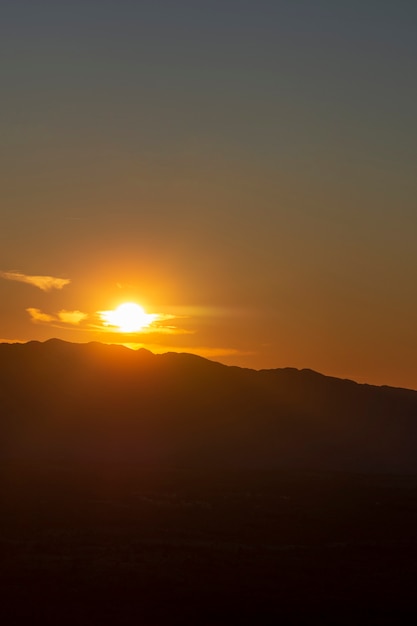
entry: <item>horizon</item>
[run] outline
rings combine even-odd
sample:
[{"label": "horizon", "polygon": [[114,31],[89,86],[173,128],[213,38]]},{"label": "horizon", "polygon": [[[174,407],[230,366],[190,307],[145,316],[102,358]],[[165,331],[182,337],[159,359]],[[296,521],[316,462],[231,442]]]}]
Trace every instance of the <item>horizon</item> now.
[{"label": "horizon", "polygon": [[189,352],[230,365],[254,369],[305,368],[364,383],[415,389],[417,385],[417,296],[413,286],[417,284],[416,139],[417,3],[307,2],[215,0],[205,6],[184,0],[132,3],[125,0],[60,3],[24,1],[4,4],[0,26],[4,88],[1,158],[2,224],[0,259],[0,342],[44,341],[54,336],[69,342],[101,341],[146,348],[153,352]]},{"label": "horizon", "polygon": [[239,365],[229,364],[213,357],[204,356],[195,351],[177,350],[171,350],[155,352],[146,347],[134,347],[130,345],[121,343],[110,343],[94,340],[83,342],[73,342],[61,339],[57,337],[51,337],[42,341],[33,339],[28,341],[5,341],[0,339],[0,345],[26,345],[32,343],[47,344],[45,343],[56,342],[73,345],[88,346],[92,344],[97,344],[110,347],[120,347],[135,352],[144,351],[155,356],[162,356],[170,354],[195,356],[201,359],[222,365],[226,367],[231,367],[256,371],[291,370],[297,372],[311,372],[325,378],[340,380],[346,382],[352,382],[356,384],[371,387],[381,388],[388,387],[394,389],[417,392],[416,388],[371,383],[367,381],[362,381],[347,377],[338,377],[331,374],[315,370],[309,367],[304,367],[298,368],[290,365],[288,366],[267,368],[252,368]]}]

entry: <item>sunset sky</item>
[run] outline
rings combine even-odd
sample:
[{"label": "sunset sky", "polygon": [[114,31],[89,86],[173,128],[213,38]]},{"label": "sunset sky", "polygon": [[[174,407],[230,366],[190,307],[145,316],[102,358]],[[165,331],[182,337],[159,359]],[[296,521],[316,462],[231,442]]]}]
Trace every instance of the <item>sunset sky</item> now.
[{"label": "sunset sky", "polygon": [[[156,353],[169,350],[193,352],[229,364],[255,368],[306,367],[328,374],[373,383],[417,388],[417,3],[413,0],[50,0],[2,0],[0,10],[1,115],[0,120],[0,340],[9,342],[56,337],[73,342],[101,341],[147,347]],[[152,318],[144,329],[128,333],[110,322],[113,310],[123,303],[139,303]]]}]

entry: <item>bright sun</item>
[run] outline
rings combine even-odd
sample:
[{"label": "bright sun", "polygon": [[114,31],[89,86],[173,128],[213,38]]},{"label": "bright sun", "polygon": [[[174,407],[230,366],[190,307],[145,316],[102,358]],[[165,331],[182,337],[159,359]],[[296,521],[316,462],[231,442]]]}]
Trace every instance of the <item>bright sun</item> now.
[{"label": "bright sun", "polygon": [[147,314],[141,306],[135,303],[129,303],[131,302],[122,304],[114,310],[100,312],[100,315],[105,325],[117,327],[120,332],[130,333],[139,331],[149,327],[158,316],[154,314]]}]

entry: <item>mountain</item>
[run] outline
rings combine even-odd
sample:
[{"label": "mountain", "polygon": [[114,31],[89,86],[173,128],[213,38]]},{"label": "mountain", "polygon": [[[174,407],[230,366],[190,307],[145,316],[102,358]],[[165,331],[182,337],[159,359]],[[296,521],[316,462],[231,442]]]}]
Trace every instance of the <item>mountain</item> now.
[{"label": "mountain", "polygon": [[54,339],[44,343],[0,344],[0,416],[1,459],[41,462],[70,462],[74,464],[137,464],[142,466],[269,469],[283,468],[364,472],[417,473],[417,391],[371,386],[325,376],[310,370],[282,369],[258,371],[226,366],[194,355],[171,353],[155,355],[145,350],[133,351],[120,346],[99,344],[73,344]]}]

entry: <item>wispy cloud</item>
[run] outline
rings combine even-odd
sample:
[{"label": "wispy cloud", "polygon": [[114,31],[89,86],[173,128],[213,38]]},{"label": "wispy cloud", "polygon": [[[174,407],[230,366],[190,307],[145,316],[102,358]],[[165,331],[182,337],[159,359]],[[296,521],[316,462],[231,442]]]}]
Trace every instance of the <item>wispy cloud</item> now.
[{"label": "wispy cloud", "polygon": [[67,324],[72,324],[76,325],[87,318],[89,315],[78,310],[71,311],[67,310],[61,310],[58,314],[59,320]]},{"label": "wispy cloud", "polygon": [[244,351],[238,349],[225,347],[219,347],[189,346],[185,347],[173,346],[162,344],[155,344],[140,342],[123,342],[122,345],[131,349],[136,350],[141,348],[145,348],[156,354],[163,354],[168,352],[185,353],[201,356],[208,359],[235,356],[243,356],[252,355],[252,352]]},{"label": "wispy cloud", "polygon": [[16,343],[21,344],[26,343],[26,341],[21,339],[9,339],[11,338],[6,339],[4,338],[0,338],[0,344],[5,343],[10,344],[14,344]]},{"label": "wispy cloud", "polygon": [[49,323],[55,321],[56,321],[56,317],[52,315],[45,313],[43,313],[40,309],[34,308],[27,308],[26,310],[29,314],[33,322],[40,322]]},{"label": "wispy cloud", "polygon": [[159,336],[166,335],[184,335],[195,334],[195,329],[179,327],[175,324],[178,318],[171,314],[154,313],[149,315],[138,305],[133,305],[126,311],[122,306],[112,311],[100,311],[93,313],[84,312],[78,309],[70,310],[66,309],[50,312],[45,312],[38,308],[32,307],[25,308],[32,322],[38,324],[48,325],[58,329],[64,329],[70,326],[75,330],[82,332],[111,336],[120,341],[121,336],[127,336],[131,338],[147,336],[148,342],[154,340]]},{"label": "wispy cloud", "polygon": [[59,290],[71,283],[70,279],[48,276],[28,275],[15,271],[4,272],[0,270],[0,277],[7,280],[15,281],[30,284],[46,292],[55,289]]},{"label": "wispy cloud", "polygon": [[71,311],[67,310],[61,310],[56,315],[42,312],[39,308],[28,307],[26,310],[29,314],[33,322],[51,324],[56,327],[65,327],[60,325],[61,323],[65,325],[78,325],[89,316],[89,315],[78,310]]}]

